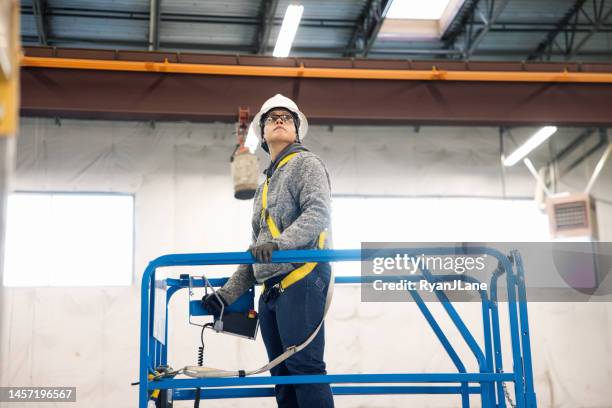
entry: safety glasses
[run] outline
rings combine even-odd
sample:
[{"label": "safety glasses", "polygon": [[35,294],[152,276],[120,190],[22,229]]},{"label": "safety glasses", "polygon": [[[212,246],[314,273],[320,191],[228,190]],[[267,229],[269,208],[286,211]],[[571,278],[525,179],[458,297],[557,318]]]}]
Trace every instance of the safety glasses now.
[{"label": "safety glasses", "polygon": [[265,125],[267,125],[275,123],[279,118],[284,123],[289,123],[293,122],[294,118],[291,114],[269,114],[264,121]]}]

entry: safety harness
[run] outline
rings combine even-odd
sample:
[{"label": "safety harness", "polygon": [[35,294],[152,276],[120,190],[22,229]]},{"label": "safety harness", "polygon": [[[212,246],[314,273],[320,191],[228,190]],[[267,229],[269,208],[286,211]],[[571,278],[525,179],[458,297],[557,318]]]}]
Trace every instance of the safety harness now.
[{"label": "safety harness", "polygon": [[[306,347],[312,342],[322,327],[333,296],[334,278],[333,269],[330,277],[322,319],[315,329],[311,334],[302,344],[290,346],[280,355],[265,365],[257,369],[249,371],[243,370],[229,371],[207,367],[197,366],[187,366],[182,369],[172,373],[173,375],[182,374],[192,377],[200,378],[207,377],[232,377],[236,376],[241,377],[258,374],[268,371],[278,365]],[[277,290],[279,295],[289,287],[302,279],[312,272],[317,265],[317,262],[308,262],[297,268],[288,274],[278,283],[267,289],[264,283],[264,293],[272,289]],[[262,210],[261,215],[267,224],[274,239],[282,234],[281,233],[268,211],[267,200],[268,188],[270,176],[267,175],[262,192]],[[276,165],[275,169],[277,170],[289,162],[298,152],[289,154],[285,157]],[[318,248],[323,250],[325,244],[326,236],[326,232],[324,231],[319,234],[318,241]]]},{"label": "safety harness", "polygon": [[[269,288],[267,288],[264,282],[263,292],[267,297],[270,291],[276,291],[279,295],[290,286],[304,278],[310,273],[312,272],[317,265],[317,262],[308,262],[297,268],[288,274],[278,283]],[[268,189],[270,177],[267,176],[263,187],[262,196],[262,205],[261,216],[265,221],[273,238],[278,238],[281,234],[279,229],[270,214],[269,214],[267,202]],[[288,155],[279,162],[275,169],[278,170],[299,153],[295,152]],[[317,249],[323,249],[325,245],[326,235],[326,231],[322,231],[319,235]]]}]

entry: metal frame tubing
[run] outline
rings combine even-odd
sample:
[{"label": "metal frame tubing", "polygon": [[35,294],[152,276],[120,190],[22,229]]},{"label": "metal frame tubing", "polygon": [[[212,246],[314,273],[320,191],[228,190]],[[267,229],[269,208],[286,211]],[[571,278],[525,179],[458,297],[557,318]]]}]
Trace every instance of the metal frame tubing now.
[{"label": "metal frame tubing", "polygon": [[523,355],[523,359],[525,383],[525,390],[526,406],[530,408],[537,406],[534,386],[531,351],[526,294],[524,267],[523,266],[522,258],[519,252],[515,250],[511,252],[511,256],[517,268],[517,272],[519,300],[518,304],[520,316],[521,343]]},{"label": "metal frame tubing", "polygon": [[[463,408],[470,407],[469,395],[480,395],[482,407],[505,408],[504,382],[513,382],[516,406],[520,408],[536,408],[536,400],[534,388],[523,263],[518,250],[505,255],[491,247],[460,248],[463,255],[489,254],[498,260],[498,269],[492,274],[489,292],[480,290],[484,336],[482,347],[474,337],[444,292],[436,289],[435,294],[477,361],[479,373],[467,372],[466,367],[441,327],[417,291],[409,290],[411,296],[458,371],[454,373],[341,374],[286,376],[264,376],[225,378],[191,378],[185,379],[167,378],[156,381],[149,380],[148,376],[160,365],[167,365],[168,333],[168,321],[165,327],[165,345],[153,337],[155,293],[155,270],[160,267],[240,264],[252,264],[256,262],[249,252],[183,254],[164,255],[150,262],[142,277],[141,296],[140,368],[139,407],[146,408],[150,393],[156,389],[172,389],[174,400],[194,400],[196,388],[201,388],[201,399],[268,397],[275,395],[273,385],[280,384],[318,383],[341,384],[347,383],[368,385],[332,386],[334,395],[426,394],[437,395],[445,394],[460,395]],[[442,248],[404,248],[365,250],[295,250],[274,252],[273,263],[330,262],[367,260],[380,256],[393,256],[400,251],[409,255],[455,255],[459,249],[446,247]],[[503,369],[497,290],[498,279],[506,273],[513,370],[506,374]],[[190,286],[189,279],[168,278],[165,310],[168,317],[168,305],[174,293]],[[422,275],[404,277],[410,280],[425,278],[432,282],[446,281],[458,278],[477,283],[475,278],[458,275],[433,276],[427,269],[421,269]],[[368,282],[370,277],[336,277],[335,284],[358,284]],[[211,284],[217,287],[224,284],[228,278],[210,279]],[[192,278],[191,286],[201,287],[205,284],[201,278]],[[430,383],[435,385],[390,385],[389,384],[417,384]]]}]

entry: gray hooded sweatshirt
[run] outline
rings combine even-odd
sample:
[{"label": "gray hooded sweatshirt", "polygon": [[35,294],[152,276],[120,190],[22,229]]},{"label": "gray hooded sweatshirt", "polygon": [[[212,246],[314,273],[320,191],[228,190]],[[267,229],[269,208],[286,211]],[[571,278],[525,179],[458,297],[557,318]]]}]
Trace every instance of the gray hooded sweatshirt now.
[{"label": "gray hooded sweatshirt", "polygon": [[[317,248],[319,234],[327,229],[327,238],[324,248],[331,248],[331,234],[330,221],[331,215],[331,197],[329,176],[323,163],[320,158],[306,149],[301,144],[295,143],[282,151],[266,172],[269,181],[267,203],[268,201],[268,211],[281,233],[279,237],[273,238],[266,222],[261,216],[263,183],[256,190],[254,201],[252,223],[252,246],[274,241],[280,250],[301,249],[312,249]],[[261,283],[270,278],[286,274],[302,264],[281,263],[257,264],[241,264],[219,292],[229,305],[257,282]],[[283,158],[294,152],[299,152],[283,166],[279,168],[274,168]]]}]

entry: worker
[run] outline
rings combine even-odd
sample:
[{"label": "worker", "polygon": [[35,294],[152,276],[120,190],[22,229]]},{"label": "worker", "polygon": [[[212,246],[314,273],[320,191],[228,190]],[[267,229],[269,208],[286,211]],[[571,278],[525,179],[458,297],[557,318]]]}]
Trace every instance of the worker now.
[{"label": "worker", "polygon": [[[266,179],[258,188],[255,195],[252,222],[252,244],[249,249],[259,263],[240,266],[218,293],[227,307],[257,282],[264,285],[259,301],[259,317],[262,336],[270,361],[283,353],[287,347],[302,344],[314,331],[323,319],[328,285],[330,284],[331,266],[328,262],[299,264],[287,263],[270,263],[273,251],[296,249],[321,249],[330,247],[330,182],[328,173],[321,159],[302,145],[308,129],[307,119],[294,102],[280,93],[265,101],[250,127],[260,138],[262,148],[270,155],[270,164],[265,173]],[[280,408],[325,408],[334,406],[330,384],[289,384],[275,386],[276,400]],[[314,340],[302,350],[270,370],[273,376],[327,374],[324,359],[324,327],[321,327]],[[205,307],[212,312],[220,312],[221,304],[216,296],[210,294],[203,299]]]}]

